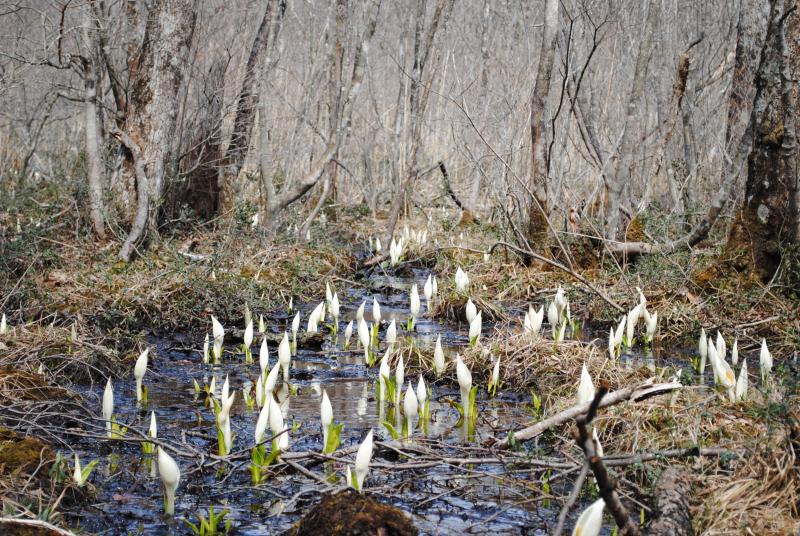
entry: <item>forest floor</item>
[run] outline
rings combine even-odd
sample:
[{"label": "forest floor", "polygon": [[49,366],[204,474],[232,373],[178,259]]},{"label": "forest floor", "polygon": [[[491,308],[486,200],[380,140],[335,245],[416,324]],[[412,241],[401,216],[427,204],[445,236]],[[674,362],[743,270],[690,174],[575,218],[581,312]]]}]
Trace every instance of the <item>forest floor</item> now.
[{"label": "forest floor", "polygon": [[[635,510],[651,508],[654,484],[669,465],[684,466],[692,481],[691,509],[697,534],[789,534],[800,528],[800,373],[795,359],[800,345],[799,302],[776,284],[764,286],[739,275],[708,278],[721,252],[712,244],[681,255],[643,257],[627,263],[589,251],[584,243],[567,244],[575,258],[556,257],[569,271],[536,264],[526,268],[515,254],[499,246],[489,257],[483,253],[498,241],[495,229],[479,225],[459,226],[438,211],[407,225],[413,230],[428,229],[427,244],[409,247],[400,266],[372,268],[400,274],[423,269],[438,275],[440,297],[432,313],[437,321],[459,321],[467,299],[453,289],[453,275],[460,266],[470,275],[471,298],[491,323],[478,348],[463,350],[477,383],[484,384],[490,375],[494,356],[501,358],[504,388],[526,397],[534,394],[543,401],[537,416],[550,415],[571,406],[581,368],[585,362],[596,384],[604,382],[613,390],[639,383],[649,377],[680,379],[686,387],[669,395],[603,409],[595,424],[607,457],[654,453],[649,461],[616,468],[620,484],[634,499]],[[57,513],[61,501],[85,501],[84,492],[52,471],[62,437],[49,426],[18,428],[7,416],[8,404],[22,407],[26,401],[71,401],[82,396],[73,386],[82,381],[102,382],[105,376],[130,376],[137,348],[151,333],[207,332],[212,312],[225,325],[242,325],[245,305],[270,320],[274,311],[285,311],[290,301],[302,311],[325,295],[326,282],[341,288],[361,287],[369,240],[384,225],[356,210],[331,212],[326,223],[313,226],[311,243],[299,244],[284,232],[269,242],[243,218],[216,229],[187,225],[173,236],[164,236],[128,265],[116,260],[117,241],[98,242],[83,235],[67,222],[70,215],[51,207],[19,225],[8,212],[0,215],[0,309],[7,315],[10,332],[0,339],[0,414],[0,490],[6,511],[63,524]],[[752,379],[748,401],[736,403],[691,369],[701,325],[712,339],[719,330],[730,343],[737,337],[740,360],[746,357]],[[606,341],[609,328],[639,300],[638,287],[646,295],[648,311],[658,311],[659,327],[653,349],[658,357],[653,366],[608,358]],[[521,318],[528,305],[548,303],[561,285],[582,328],[579,338],[554,347],[548,328],[538,340],[522,333]],[[570,458],[580,455],[567,423],[547,432],[553,449]],[[775,371],[768,385],[758,380],[758,357],[762,336],[775,357]],[[407,351],[407,371],[428,370],[431,349]],[[669,455],[674,449],[705,451],[708,455]],[[586,279],[600,294],[576,279],[574,273]],[[36,374],[45,363],[47,375]]]}]

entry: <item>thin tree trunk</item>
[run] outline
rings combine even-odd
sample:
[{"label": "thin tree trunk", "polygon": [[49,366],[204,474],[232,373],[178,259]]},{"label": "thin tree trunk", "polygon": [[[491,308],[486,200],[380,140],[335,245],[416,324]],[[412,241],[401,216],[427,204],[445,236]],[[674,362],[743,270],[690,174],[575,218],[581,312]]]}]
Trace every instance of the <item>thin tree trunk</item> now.
[{"label": "thin tree trunk", "polygon": [[528,202],[527,239],[532,250],[540,252],[546,248],[548,225],[548,201],[547,196],[548,184],[547,153],[545,111],[549,95],[555,53],[560,4],[560,0],[545,0],[545,20],[539,59],[531,101],[531,118],[530,122],[531,140],[531,163],[528,182],[529,195],[533,196]]},{"label": "thin tree trunk", "polygon": [[647,68],[650,60],[658,18],[658,4],[652,0],[647,0],[645,21],[642,33],[642,41],[636,59],[631,91],[628,100],[622,138],[617,152],[613,157],[613,170],[609,178],[608,189],[608,201],[606,227],[606,237],[610,240],[615,240],[618,232],[622,199],[625,188],[629,183],[632,175],[632,167],[633,157],[638,141],[634,126],[640,115],[640,105],[644,92]]},{"label": "thin tree trunk", "polygon": [[270,35],[273,29],[273,18],[280,22],[286,2],[281,2],[280,13],[275,14],[275,6],[276,0],[267,0],[265,10],[251,47],[245,69],[244,79],[237,98],[236,114],[234,120],[232,134],[220,168],[220,187],[221,195],[219,207],[221,212],[226,212],[233,206],[235,195],[234,186],[249,149],[252,132],[255,120],[255,114],[258,103],[258,85],[259,73],[266,71],[263,67],[270,45]]},{"label": "thin tree trunk", "polygon": [[100,238],[105,238],[105,229],[103,199],[103,166],[100,155],[97,103],[98,94],[97,89],[94,59],[94,41],[90,38],[88,29],[84,27],[84,38],[91,52],[87,56],[83,63],[85,129],[90,205],[90,215],[95,234]]}]

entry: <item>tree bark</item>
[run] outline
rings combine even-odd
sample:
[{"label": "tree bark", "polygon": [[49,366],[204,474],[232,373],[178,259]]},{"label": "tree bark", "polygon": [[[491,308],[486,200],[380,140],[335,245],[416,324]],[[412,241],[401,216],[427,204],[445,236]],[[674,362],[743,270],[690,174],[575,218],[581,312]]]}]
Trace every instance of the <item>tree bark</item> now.
[{"label": "tree bark", "polygon": [[527,237],[530,247],[541,252],[546,246],[548,228],[547,219],[548,203],[547,196],[548,182],[547,157],[545,111],[550,91],[551,79],[555,54],[560,0],[545,0],[545,17],[541,48],[531,100],[531,117],[530,121],[531,141],[531,165],[529,173],[528,186],[529,191]]},{"label": "tree bark", "polygon": [[796,242],[798,235],[798,210],[797,201],[799,160],[797,145],[798,76],[800,69],[800,18],[795,0],[771,0],[769,26],[756,81],[756,94],[751,117],[753,144],[747,163],[748,172],[743,203],[737,212],[729,234],[727,247],[735,268],[746,271],[766,282],[772,278],[782,262],[783,248],[788,244]]},{"label": "tree bark", "polygon": [[733,74],[728,101],[726,132],[725,138],[728,161],[721,173],[722,182],[710,203],[707,214],[689,233],[677,239],[661,244],[652,244],[641,242],[610,243],[609,247],[612,252],[626,255],[668,253],[693,247],[706,238],[726,206],[751,147],[752,141],[753,118],[751,113],[755,96],[755,78],[761,64],[760,58],[766,36],[769,17],[769,5],[758,1],[743,2],[739,13]]},{"label": "tree bark", "polygon": [[[193,0],[156,0],[149,9],[142,47],[131,74],[132,86],[125,134],[130,138],[128,147],[135,155],[134,147],[141,152],[142,171],[147,180],[146,200],[142,200],[143,191],[139,183],[137,187],[137,212],[131,229],[119,253],[120,260],[129,261],[134,245],[149,235],[157,236],[158,211],[165,188],[167,163],[171,153],[178,111],[176,103],[182,81],[196,16]],[[146,204],[148,209],[144,213],[145,225],[139,225],[142,215],[141,204]],[[141,183],[138,168],[135,179]],[[134,168],[138,164],[134,155]]]},{"label": "tree bark", "polygon": [[647,533],[650,536],[693,536],[692,518],[689,506],[689,497],[691,490],[691,480],[680,468],[672,467],[665,470],[659,478],[656,484],[654,496],[655,502],[655,515]]},{"label": "tree bark", "polygon": [[89,51],[83,62],[84,99],[84,111],[87,160],[90,204],[90,216],[95,234],[101,239],[105,238],[105,227],[103,201],[103,166],[100,155],[100,135],[98,125],[97,100],[98,96],[95,67],[94,40],[90,38],[88,29],[84,27],[84,35]]},{"label": "tree bark", "polygon": [[237,98],[237,105],[231,138],[225,153],[220,171],[220,188],[221,192],[220,207],[221,212],[225,212],[233,206],[235,194],[234,185],[248,152],[258,103],[258,86],[259,72],[265,72],[264,67],[260,68],[264,63],[270,47],[270,37],[275,23],[279,23],[285,9],[285,2],[281,1],[278,14],[275,10],[276,0],[267,0],[264,13],[249,53],[243,82]]},{"label": "tree bark", "polygon": [[628,100],[622,138],[617,152],[613,157],[613,170],[610,175],[607,187],[608,199],[606,226],[606,238],[615,241],[619,228],[621,203],[625,187],[629,184],[632,173],[632,165],[634,152],[638,141],[635,128],[635,122],[640,119],[640,110],[639,105],[643,97],[648,65],[650,60],[655,32],[658,20],[658,4],[651,0],[647,0],[646,17],[642,34],[642,41],[636,58],[631,90]]}]

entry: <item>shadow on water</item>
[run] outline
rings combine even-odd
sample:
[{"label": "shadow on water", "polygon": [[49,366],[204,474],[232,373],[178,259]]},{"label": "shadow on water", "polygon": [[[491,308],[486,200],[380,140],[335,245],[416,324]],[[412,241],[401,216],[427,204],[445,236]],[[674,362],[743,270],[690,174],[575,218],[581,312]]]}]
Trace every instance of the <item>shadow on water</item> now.
[{"label": "shadow on water", "polygon": [[[177,459],[183,471],[176,504],[177,520],[163,520],[161,484],[137,443],[114,442],[110,443],[85,440],[73,446],[83,460],[101,459],[91,479],[98,491],[90,507],[67,512],[74,523],[91,532],[160,534],[189,532],[180,520],[181,516],[196,522],[196,514],[206,514],[212,504],[217,511],[226,508],[238,534],[262,534],[286,530],[305,513],[321,486],[293,471],[285,471],[257,487],[252,486],[246,460],[220,473],[213,468],[198,469],[197,460]],[[209,383],[214,376],[218,390],[227,376],[238,397],[232,412],[234,451],[251,448],[258,409],[248,410],[242,399],[241,389],[251,387],[258,374],[258,341],[253,344],[254,364],[246,365],[236,347],[227,345],[223,364],[212,367],[201,363],[202,332],[150,338],[151,359],[145,383],[150,392],[147,411],[137,407],[132,377],[115,382],[115,412],[118,420],[146,431],[151,408],[157,413],[159,437],[175,444],[189,445],[204,453],[216,453],[217,444],[213,411],[197,399],[191,380]],[[425,533],[492,532],[515,534],[540,525],[558,513],[533,503],[520,507],[526,497],[508,491],[497,478],[502,468],[485,465],[468,477],[463,467],[440,466],[395,474],[385,468],[371,471],[366,487],[378,497],[409,512],[418,528]],[[335,423],[344,423],[340,449],[358,445],[368,429],[375,429],[376,439],[391,439],[379,420],[381,413],[376,397],[377,367],[366,368],[361,350],[344,351],[329,334],[321,348],[300,347],[293,361],[290,383],[298,392],[283,403],[285,418],[296,427],[291,436],[291,451],[321,451],[319,412],[322,388],[326,390],[332,404]],[[416,272],[413,277],[374,276],[366,281],[368,289],[352,288],[341,292],[341,332],[363,300],[367,301],[366,317],[371,320],[371,302],[374,295],[380,303],[384,322],[396,319],[399,327],[408,319],[408,290],[414,281],[422,288],[428,272]],[[493,430],[516,428],[531,420],[527,401],[506,393],[490,401],[483,392],[479,397],[480,418],[476,428],[475,442],[494,435]],[[458,413],[447,401],[458,401],[458,388],[428,381],[433,393],[427,437],[452,447],[463,446]],[[444,325],[421,317],[412,336],[418,346],[432,348],[440,334],[449,361],[467,341],[466,325]],[[267,329],[281,334],[291,319],[283,315]],[[341,479],[345,468],[342,463],[328,463],[326,469]],[[276,345],[269,344],[270,366],[277,359]],[[372,463],[387,462],[376,453]],[[98,406],[102,391],[96,390]],[[305,322],[310,306],[302,315]]]}]

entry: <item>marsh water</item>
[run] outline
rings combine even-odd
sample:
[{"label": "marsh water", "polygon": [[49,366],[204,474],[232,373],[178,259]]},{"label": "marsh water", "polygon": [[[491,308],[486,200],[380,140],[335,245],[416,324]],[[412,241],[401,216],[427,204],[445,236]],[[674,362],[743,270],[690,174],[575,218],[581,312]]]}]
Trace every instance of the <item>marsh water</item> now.
[{"label": "marsh water", "polygon": [[[98,534],[191,534],[181,517],[196,522],[197,514],[207,515],[210,506],[226,511],[237,534],[280,533],[298,520],[318,498],[323,485],[293,470],[284,471],[258,486],[252,486],[246,457],[231,465],[200,469],[196,459],[176,458],[183,472],[177,494],[175,520],[163,517],[161,482],[137,443],[86,439],[71,446],[84,461],[100,460],[90,480],[97,490],[90,504],[66,510],[72,524]],[[419,270],[403,278],[376,274],[362,281],[363,286],[337,290],[343,307],[338,337],[325,330],[325,341],[299,345],[291,368],[291,396],[284,388],[282,405],[287,422],[292,424],[290,452],[321,451],[322,443],[319,416],[322,388],[329,394],[335,422],[344,424],[339,449],[357,446],[369,429],[374,429],[377,441],[392,439],[380,422],[386,418],[376,398],[377,367],[366,367],[362,350],[356,348],[356,333],[350,350],[342,350],[342,331],[364,299],[369,320],[372,297],[379,299],[383,321],[381,356],[386,322],[397,319],[398,339],[409,336],[417,346],[431,350],[440,334],[448,364],[467,343],[467,323],[438,323],[423,315],[410,335],[399,329],[409,317],[408,294],[412,282],[422,287],[429,272]],[[146,431],[151,409],[157,414],[159,438],[179,446],[188,445],[201,452],[216,454],[217,442],[213,410],[201,402],[192,386],[195,379],[201,386],[215,378],[218,391],[227,375],[237,398],[232,414],[234,453],[251,449],[258,409],[248,409],[241,396],[243,387],[249,389],[258,375],[258,336],[253,344],[254,364],[246,364],[234,340],[226,344],[222,365],[202,365],[203,332],[150,336],[151,358],[145,381],[149,393],[147,409],[137,406],[132,376],[115,380],[115,419]],[[558,503],[525,500],[524,485],[542,488],[539,479],[526,482],[523,473],[513,488],[503,484],[499,465],[476,466],[468,477],[463,467],[444,465],[396,474],[384,468],[371,471],[365,487],[379,499],[406,510],[423,534],[471,533],[542,534],[558,514]],[[472,444],[531,422],[530,400],[503,392],[491,400],[483,390],[478,397],[479,416]],[[432,395],[427,438],[438,440],[443,451],[461,452],[465,444],[458,411],[447,401],[458,401],[458,386],[428,380]],[[287,329],[292,317],[283,312],[253,311],[254,322],[260,313],[269,318],[267,330],[277,335]],[[324,466],[328,477],[342,479],[344,465],[331,461]],[[88,386],[100,407],[103,386]],[[300,308],[303,332],[312,303]],[[269,344],[270,366],[277,360],[277,345]],[[372,463],[386,462],[377,449]],[[417,382],[417,376],[406,373],[406,380]]]}]

